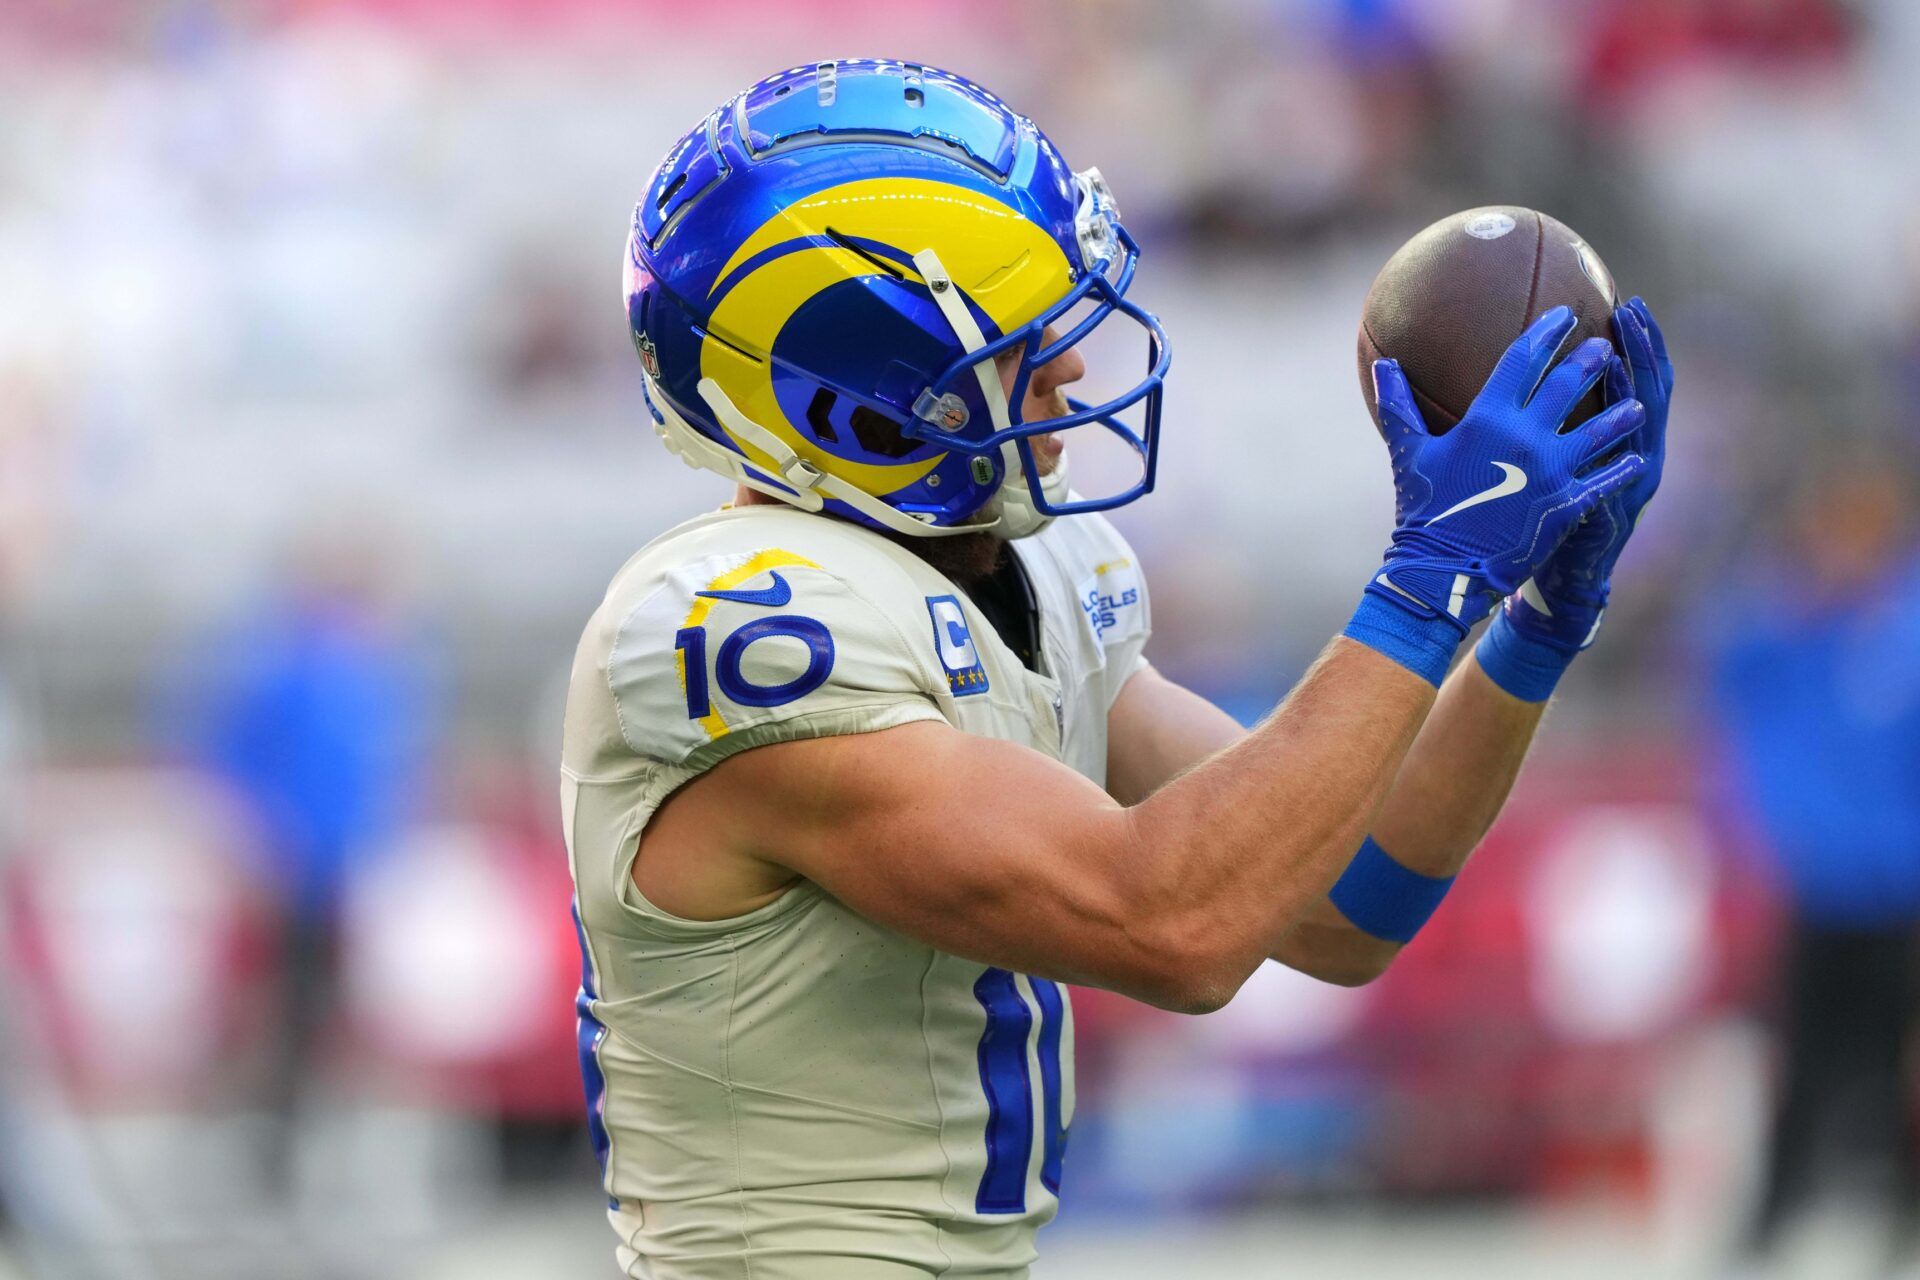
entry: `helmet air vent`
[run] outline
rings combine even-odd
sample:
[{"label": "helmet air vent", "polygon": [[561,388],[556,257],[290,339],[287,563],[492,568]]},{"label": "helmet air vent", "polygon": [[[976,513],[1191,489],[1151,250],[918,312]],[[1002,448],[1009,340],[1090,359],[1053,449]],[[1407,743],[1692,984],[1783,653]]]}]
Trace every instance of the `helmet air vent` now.
[{"label": "helmet air vent", "polygon": [[821,386],[813,397],[808,407],[806,417],[817,438],[829,443],[839,443],[839,434],[831,420],[830,414],[837,398],[833,391]]},{"label": "helmet air vent", "polygon": [[864,449],[873,454],[896,459],[909,456],[921,447],[923,442],[905,435],[897,422],[863,404],[854,408],[849,417],[849,424],[856,439]]},{"label": "helmet air vent", "polygon": [[690,134],[663,164],[653,180],[658,186],[657,194],[641,202],[636,211],[649,248],[656,247],[671,228],[730,172],[720,153],[716,138],[717,112]]}]

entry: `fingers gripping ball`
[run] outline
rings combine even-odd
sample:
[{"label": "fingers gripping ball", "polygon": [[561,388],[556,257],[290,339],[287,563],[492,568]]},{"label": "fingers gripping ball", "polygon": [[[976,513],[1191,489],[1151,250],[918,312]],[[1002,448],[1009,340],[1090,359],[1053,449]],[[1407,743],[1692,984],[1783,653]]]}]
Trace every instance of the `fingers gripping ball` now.
[{"label": "fingers gripping ball", "polygon": [[1518,588],[1596,505],[1644,472],[1647,460],[1627,448],[1646,415],[1639,400],[1622,400],[1589,420],[1563,428],[1574,406],[1619,362],[1604,339],[1591,339],[1555,362],[1575,319],[1564,306],[1550,311],[1509,345],[1457,429],[1437,436],[1429,430],[1396,363],[1381,359],[1373,370],[1377,400],[1395,483],[1396,525],[1382,570],[1367,587],[1369,597],[1420,623],[1410,647],[1402,623],[1365,604],[1347,633],[1432,680],[1464,632],[1487,613],[1493,600]]}]

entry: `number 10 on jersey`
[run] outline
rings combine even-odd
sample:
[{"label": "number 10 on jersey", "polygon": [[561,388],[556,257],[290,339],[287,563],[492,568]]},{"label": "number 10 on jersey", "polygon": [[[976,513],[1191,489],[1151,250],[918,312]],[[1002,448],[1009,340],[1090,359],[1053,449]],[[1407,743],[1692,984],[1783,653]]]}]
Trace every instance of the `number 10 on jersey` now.
[{"label": "number 10 on jersey", "polygon": [[[1025,1213],[1027,1180],[1036,1127],[1027,1050],[1035,1015],[1023,997],[1016,976],[1005,969],[988,968],[974,984],[974,994],[986,1013],[986,1024],[978,1048],[979,1069],[988,1107],[986,1166],[976,1196],[976,1211],[985,1214]],[[1041,1082],[1042,1184],[1058,1196],[1066,1138],[1062,1117],[1061,1046],[1066,1003],[1056,983],[1042,978],[1028,977],[1040,1019],[1037,1052]]]}]

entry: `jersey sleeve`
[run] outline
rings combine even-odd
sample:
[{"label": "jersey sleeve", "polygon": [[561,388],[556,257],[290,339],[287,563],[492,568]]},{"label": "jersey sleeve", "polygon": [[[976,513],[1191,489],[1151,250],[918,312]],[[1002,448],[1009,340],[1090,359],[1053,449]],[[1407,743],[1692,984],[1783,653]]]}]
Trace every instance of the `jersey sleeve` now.
[{"label": "jersey sleeve", "polygon": [[621,735],[636,755],[665,763],[703,768],[736,751],[774,741],[872,731],[918,720],[942,719],[931,675],[888,613],[827,567],[789,551],[717,555],[671,568],[620,622],[608,657],[607,672]]}]

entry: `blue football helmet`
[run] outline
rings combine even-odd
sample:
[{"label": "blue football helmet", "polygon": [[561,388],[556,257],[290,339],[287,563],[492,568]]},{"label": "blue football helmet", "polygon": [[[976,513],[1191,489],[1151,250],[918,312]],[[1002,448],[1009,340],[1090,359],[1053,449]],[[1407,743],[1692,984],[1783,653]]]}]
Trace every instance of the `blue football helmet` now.
[{"label": "blue football helmet", "polygon": [[[1074,173],[1035,125],[965,78],[913,63],[858,59],[785,70],[748,88],[683,137],[656,170],[633,218],[625,271],[628,318],[658,434],[683,459],[793,504],[905,534],[933,536],[990,530],[1008,538],[1032,534],[1057,515],[1117,507],[1152,489],[1163,384],[1171,353],[1158,319],[1125,298],[1139,254],[1097,169]],[[1146,375],[1128,391],[1095,405],[1068,399],[1068,414],[1023,422],[1020,411],[1030,375],[1118,313],[1145,329]],[[1064,456],[1045,478],[1034,463],[1030,437],[1077,427],[1114,432],[1138,460],[1138,481],[1105,497],[1069,496]],[[1068,326],[1049,343],[1042,334],[1057,319]],[[1117,416],[1132,409],[1138,429]],[[999,369],[1016,369],[1009,389]]]}]

